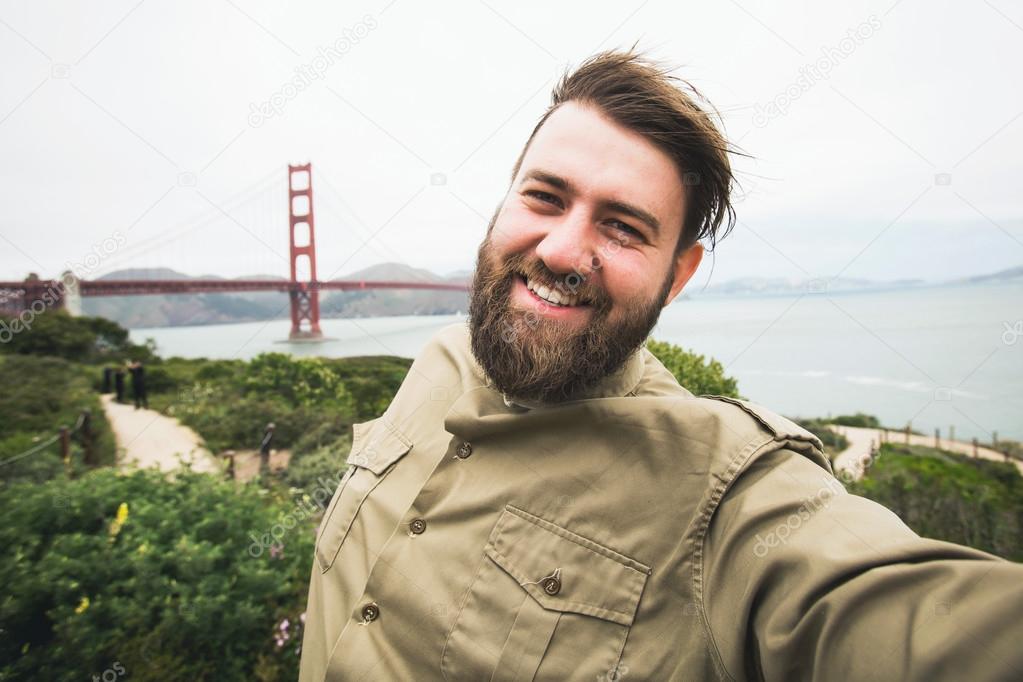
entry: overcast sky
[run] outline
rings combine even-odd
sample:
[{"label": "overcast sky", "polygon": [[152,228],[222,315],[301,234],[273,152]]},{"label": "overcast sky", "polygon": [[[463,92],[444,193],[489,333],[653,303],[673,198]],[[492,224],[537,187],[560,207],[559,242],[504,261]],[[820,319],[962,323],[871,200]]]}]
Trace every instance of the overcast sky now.
[{"label": "overcast sky", "polygon": [[[944,279],[1023,265],[1023,7],[1008,0],[965,2],[911,0],[849,3],[777,2],[482,2],[259,2],[236,0],[83,2],[0,1],[0,279],[22,279],[30,270],[52,278],[72,262],[89,277],[122,267],[170,267],[195,275],[287,274],[286,163],[313,162],[319,274],[324,279],[384,261],[400,261],[441,273],[471,268],[489,217],[506,190],[510,166],[547,102],[556,76],[598,50],[638,43],[701,89],[723,114],[726,133],[755,160],[736,159],[742,185],[736,230],[718,246],[711,283],[746,276]],[[711,275],[709,257],[694,281],[702,285]]]}]

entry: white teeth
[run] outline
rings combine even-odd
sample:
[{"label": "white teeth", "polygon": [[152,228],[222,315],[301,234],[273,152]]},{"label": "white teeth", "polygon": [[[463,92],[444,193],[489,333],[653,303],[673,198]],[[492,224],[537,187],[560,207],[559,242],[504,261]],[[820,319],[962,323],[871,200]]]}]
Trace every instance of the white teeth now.
[{"label": "white teeth", "polygon": [[541,298],[555,305],[564,306],[574,306],[579,304],[579,297],[575,296],[570,296],[562,292],[550,289],[544,285],[537,284],[532,280],[526,280],[527,288]]}]

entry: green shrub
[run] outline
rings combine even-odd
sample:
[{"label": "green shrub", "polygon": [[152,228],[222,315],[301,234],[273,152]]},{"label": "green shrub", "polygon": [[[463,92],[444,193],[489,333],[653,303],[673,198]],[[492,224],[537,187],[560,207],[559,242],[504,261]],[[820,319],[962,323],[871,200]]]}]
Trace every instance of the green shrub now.
[{"label": "green shrub", "polygon": [[369,420],[382,414],[396,393],[408,370],[410,360],[390,357],[345,358],[339,359],[295,358],[279,353],[269,353],[258,356],[250,362],[172,358],[149,370],[159,379],[151,387],[150,403],[154,408],[177,418],[198,432],[212,450],[257,448],[267,422],[276,423],[274,447],[292,449],[293,453],[313,450],[350,432],[352,422]]},{"label": "green shrub", "polygon": [[969,546],[993,553],[1015,561],[1023,561],[1023,479],[1013,464],[977,459],[928,447],[888,444],[881,445],[880,454],[863,479],[850,485],[849,491],[875,500],[893,511],[918,534]]},{"label": "green shrub", "polygon": [[703,356],[666,342],[648,340],[646,346],[676,378],[682,386],[695,395],[719,395],[739,398],[737,379],[724,376],[724,367],[715,359],[706,360]]},{"label": "green shrub", "polygon": [[300,451],[293,454],[288,467],[284,474],[287,485],[301,490],[312,496],[318,488],[327,488],[332,496],[335,487],[329,482],[334,481],[347,469],[346,460],[351,448],[351,435],[344,435],[311,451]]},{"label": "green shrub", "polygon": [[132,680],[294,680],[297,676],[301,627],[313,552],[314,506],[275,489],[235,485],[210,476],[184,472],[169,480],[151,470],[122,475],[108,469],[89,473],[78,480],[56,480],[43,484],[20,484],[0,489],[0,537],[6,558],[0,564],[4,596],[0,606],[0,680],[82,680],[120,663]]},{"label": "green shrub", "polygon": [[841,415],[828,420],[833,424],[852,427],[869,428],[882,428],[879,419],[875,416],[857,412],[853,415]]},{"label": "green shrub", "polygon": [[282,353],[264,353],[251,360],[244,372],[242,387],[244,394],[262,396],[273,395],[291,406],[330,406],[348,413],[353,411],[352,401],[339,375],[320,358],[295,358]]},{"label": "green shrub", "polygon": [[63,471],[57,442],[25,457],[18,456],[37,444],[55,436],[62,425],[73,429],[85,409],[91,413],[91,438],[87,439],[80,433],[73,436],[71,442],[71,458],[73,467],[78,468],[87,457],[96,465],[110,465],[116,461],[116,449],[112,433],[92,384],[95,368],[73,364],[61,358],[21,355],[0,356],[0,372],[9,382],[8,390],[0,391],[0,424],[4,424],[4,432],[0,442],[0,462],[8,462],[0,466],[0,482],[47,480]]}]

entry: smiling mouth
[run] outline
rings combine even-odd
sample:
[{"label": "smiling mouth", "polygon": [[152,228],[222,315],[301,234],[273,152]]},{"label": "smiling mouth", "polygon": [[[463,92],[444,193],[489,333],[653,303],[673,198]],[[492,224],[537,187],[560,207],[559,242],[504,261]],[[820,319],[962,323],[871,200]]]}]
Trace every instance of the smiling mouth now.
[{"label": "smiling mouth", "polygon": [[556,288],[550,288],[521,273],[516,273],[520,280],[524,282],[528,290],[540,299],[554,307],[568,308],[575,307],[584,307],[589,305],[589,302],[576,294],[569,294]]}]

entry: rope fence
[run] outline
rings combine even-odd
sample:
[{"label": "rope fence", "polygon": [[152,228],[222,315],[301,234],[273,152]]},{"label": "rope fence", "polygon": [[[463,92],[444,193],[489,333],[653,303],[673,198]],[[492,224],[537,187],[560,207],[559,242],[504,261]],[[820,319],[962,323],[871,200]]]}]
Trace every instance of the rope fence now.
[{"label": "rope fence", "polygon": [[78,435],[84,450],[86,466],[94,464],[94,450],[93,446],[94,436],[91,423],[91,410],[85,409],[80,412],[74,426],[70,428],[63,426],[59,427],[57,433],[22,452],[0,461],[0,467],[6,466],[41,451],[55,443],[59,443],[61,457],[66,467],[70,470],[71,439],[72,435]]}]

